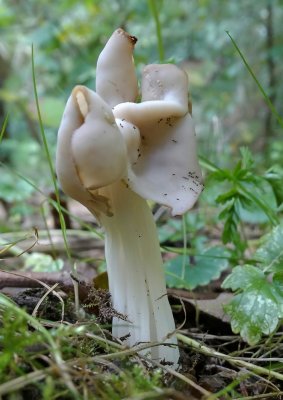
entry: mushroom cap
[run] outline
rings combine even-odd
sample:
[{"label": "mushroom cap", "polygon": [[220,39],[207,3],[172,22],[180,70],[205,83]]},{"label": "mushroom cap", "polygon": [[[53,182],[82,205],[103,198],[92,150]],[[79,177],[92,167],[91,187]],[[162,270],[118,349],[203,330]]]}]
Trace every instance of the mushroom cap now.
[{"label": "mushroom cap", "polygon": [[136,161],[128,163],[128,183],[131,189],[141,196],[172,208],[172,215],[181,215],[194,205],[203,188],[201,172],[197,158],[195,131],[191,115],[189,114],[187,89],[188,85],[187,74],[176,66],[171,64],[158,65],[154,64],[147,66],[144,70],[142,80],[142,101],[138,104],[131,102],[119,104],[113,110],[115,118],[123,119],[130,122],[140,128],[141,142],[139,148],[139,156]]},{"label": "mushroom cap", "polygon": [[131,189],[142,197],[170,207],[173,215],[182,214],[192,207],[203,189],[201,171],[197,160],[195,131],[188,105],[188,81],[186,73],[173,64],[154,64],[146,66],[143,71],[141,88],[142,98],[140,103],[134,103],[138,90],[132,53],[137,39],[118,28],[111,36],[98,58],[96,74],[96,93],[82,86],[77,86],[69,98],[59,131],[56,163],[57,173],[63,189],[66,193],[84,204],[94,213],[103,212],[111,216],[110,206],[106,198],[99,194],[99,189],[123,179]]},{"label": "mushroom cap", "polygon": [[137,39],[120,28],[113,33],[100,54],[97,62],[96,75],[96,92],[112,107],[120,103],[128,101],[135,101],[138,94],[138,87],[133,58],[133,50]]},{"label": "mushroom cap", "polygon": [[114,108],[114,112],[115,118],[124,118],[129,120],[136,125],[144,124],[145,120],[149,123],[153,123],[162,118],[168,118],[173,116],[178,117],[183,117],[188,111],[188,80],[185,72],[173,64],[152,64],[145,67],[143,71],[141,90],[142,96],[141,103],[128,102],[119,104]]},{"label": "mushroom cap", "polygon": [[85,99],[88,107],[87,113],[83,118],[83,123],[76,130],[73,135],[71,145],[72,152],[79,177],[84,187],[88,190],[95,190],[108,185],[120,179],[125,176],[127,167],[126,146],[122,136],[117,126],[111,109],[107,103],[95,92],[82,86],[77,86],[73,91],[72,95],[76,97],[78,93]]},{"label": "mushroom cap", "polygon": [[82,86],[77,86],[74,89],[67,103],[58,134],[58,140],[56,160],[56,170],[62,188],[66,194],[79,201],[97,215],[102,211],[108,215],[112,214],[111,213],[107,199],[99,195],[97,189],[109,185],[114,182],[123,178],[127,172],[127,151],[125,142],[115,122],[112,111],[108,104],[103,101],[98,94]]},{"label": "mushroom cap", "polygon": [[124,139],[125,143],[127,147],[128,159],[128,163],[133,164],[138,160],[140,153],[140,149],[141,139],[140,132],[137,126],[123,119],[116,118],[115,120],[118,127]]}]

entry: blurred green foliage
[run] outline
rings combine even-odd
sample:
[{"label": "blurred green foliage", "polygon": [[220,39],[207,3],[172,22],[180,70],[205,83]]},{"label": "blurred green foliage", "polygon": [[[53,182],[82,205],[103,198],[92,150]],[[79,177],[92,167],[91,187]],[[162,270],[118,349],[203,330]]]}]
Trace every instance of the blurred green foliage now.
[{"label": "blurred green foliage", "polygon": [[[282,3],[278,0],[240,0],[236,2],[220,2],[216,0],[179,0],[177,4],[169,0],[154,0],[157,7],[166,59],[173,60],[188,71],[194,116],[197,128],[200,153],[220,167],[231,167],[230,160],[237,152],[239,145],[249,145],[260,165],[266,168],[271,160],[281,170],[283,149],[280,140],[279,128],[225,31],[230,32],[245,55],[254,73],[279,111],[283,98],[282,68],[283,45],[282,24],[283,10]],[[34,45],[37,86],[44,126],[52,154],[55,148],[56,134],[66,99],[75,84],[84,84],[94,88],[96,60],[104,44],[115,28],[120,26],[139,38],[135,52],[135,59],[139,73],[145,64],[159,61],[158,50],[154,19],[147,1],[128,0],[66,0],[51,3],[45,0],[28,0],[24,2],[13,0],[0,0],[0,126],[4,121],[5,116],[9,111],[9,121],[0,150],[0,160],[24,173],[42,188],[52,187],[50,176],[42,171],[47,170],[38,127],[38,120],[33,92],[31,65],[31,46]],[[0,173],[3,177],[7,173],[0,167]]]},{"label": "blurred green foliage", "polygon": [[[254,83],[250,78],[225,31],[229,30],[246,57],[258,79],[276,105],[282,104],[282,69],[283,43],[282,26],[283,8],[280,0],[239,0],[235,2],[220,2],[216,0],[179,0],[177,4],[169,0],[155,0],[157,4],[165,51],[165,59],[172,59],[183,66],[189,73],[196,125],[202,144],[202,154],[208,154],[216,161],[221,154],[221,162],[226,163],[230,153],[240,144],[251,144],[259,140],[269,145],[277,135],[277,124],[266,125],[269,112]],[[50,142],[54,144],[56,131],[67,96],[75,84],[84,84],[94,87],[96,59],[105,42],[115,28],[121,26],[139,39],[135,52],[135,58],[139,71],[144,64],[158,61],[157,42],[154,23],[147,2],[134,0],[86,0],[82,1],[68,0],[57,2],[30,0],[24,2],[0,0],[0,25],[1,39],[0,46],[1,68],[0,97],[5,111],[10,110],[8,137],[24,140],[29,137],[38,140],[37,118],[32,91],[31,66],[31,43],[35,49],[35,64],[44,123],[50,138]]]}]

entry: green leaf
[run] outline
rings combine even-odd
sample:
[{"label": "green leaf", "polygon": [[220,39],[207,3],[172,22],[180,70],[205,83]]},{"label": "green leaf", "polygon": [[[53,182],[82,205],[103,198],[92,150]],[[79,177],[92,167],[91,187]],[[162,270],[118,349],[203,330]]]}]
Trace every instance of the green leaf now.
[{"label": "green leaf", "polygon": [[264,273],[259,269],[251,265],[244,265],[235,267],[230,275],[223,281],[222,287],[226,289],[232,289],[234,292],[238,289],[247,289],[251,286],[255,285],[257,281],[261,283],[261,282],[265,277]]},{"label": "green leaf", "polygon": [[241,160],[239,161],[238,161],[233,171],[232,175],[233,177],[237,177],[238,179],[238,174],[241,173],[242,169],[242,164]]},{"label": "green leaf", "polygon": [[[245,222],[254,223],[263,223],[267,222],[276,218],[276,213],[277,203],[274,191],[272,187],[268,181],[258,176],[254,183],[252,179],[243,183],[239,191],[241,195],[241,199],[239,211],[241,219]],[[244,194],[242,191],[243,187],[246,191]],[[254,198],[258,199],[255,203]]]},{"label": "green leaf", "polygon": [[232,214],[227,217],[227,218],[224,224],[222,235],[222,240],[224,244],[230,243],[230,242],[235,244],[239,242],[241,240],[240,235],[238,231],[238,225],[236,215]]},{"label": "green leaf", "polygon": [[235,203],[235,199],[234,199],[232,200],[226,204],[224,209],[220,212],[218,217],[220,220],[224,220],[228,218],[233,218],[234,215],[236,218]]},{"label": "green leaf", "polygon": [[58,259],[54,260],[51,256],[46,254],[34,252],[35,253],[28,254],[28,255],[25,261],[24,266],[26,269],[30,269],[34,272],[57,272],[61,271],[64,265],[64,263],[62,259]]},{"label": "green leaf", "polygon": [[263,244],[258,248],[254,254],[254,258],[260,261],[265,267],[269,266],[268,270],[271,271],[278,272],[282,271],[283,263],[283,222],[281,224],[272,229],[272,231],[263,238]]},{"label": "green leaf", "polygon": [[166,279],[168,287],[183,288],[191,290],[198,286],[202,286],[207,284],[211,281],[219,278],[221,274],[228,266],[228,262],[230,254],[227,250],[220,246],[216,246],[208,249],[201,254],[194,257],[193,262],[193,265],[187,257],[184,275],[182,278],[183,260],[183,256],[179,256],[169,261],[165,265]]},{"label": "green leaf", "polygon": [[276,273],[273,275],[273,279],[272,281],[275,287],[277,287],[280,292],[283,293],[283,274],[282,269],[280,272]]},{"label": "green leaf", "polygon": [[173,242],[174,241],[182,239],[182,221],[178,220],[169,219],[167,223],[162,225],[158,230],[159,238],[159,242],[161,243],[166,241],[169,240]]},{"label": "green leaf", "polygon": [[238,195],[237,192],[236,188],[233,187],[232,189],[227,192],[224,193],[220,195],[216,198],[216,202],[221,204],[226,203],[226,202],[234,199]]},{"label": "green leaf", "polygon": [[275,331],[278,325],[279,321],[283,316],[283,299],[282,282],[281,277],[277,277],[275,282],[269,282],[262,270],[250,265],[235,267],[230,275],[224,281],[222,287],[234,290],[241,290],[243,291],[235,296],[228,305],[224,306],[224,310],[231,317],[231,326],[234,333],[240,333],[243,339],[251,345],[255,344],[259,341],[263,334],[268,335]]},{"label": "green leaf", "polygon": [[254,160],[253,159],[252,154],[248,147],[242,146],[244,147],[240,147],[240,151],[242,158],[242,167],[245,169],[250,169],[252,168],[254,164]]}]

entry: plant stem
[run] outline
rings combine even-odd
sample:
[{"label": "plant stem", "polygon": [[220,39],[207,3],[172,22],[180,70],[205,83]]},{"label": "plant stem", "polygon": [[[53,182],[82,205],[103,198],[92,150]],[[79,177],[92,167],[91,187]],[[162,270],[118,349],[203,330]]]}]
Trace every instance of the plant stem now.
[{"label": "plant stem", "polygon": [[[57,208],[58,213],[63,237],[67,256],[71,263],[71,256],[68,244],[66,233],[66,227],[60,201],[59,189],[58,186],[50,152],[48,145],[47,139],[45,133],[39,104],[39,100],[37,90],[36,78],[35,74],[34,53],[34,49],[32,45],[32,75],[34,94],[37,112],[43,145],[46,155],[53,184],[56,198]],[[76,271],[72,271],[73,273]]]},{"label": "plant stem", "polygon": [[0,144],[2,140],[7,126],[8,122],[9,115],[7,114],[3,122],[0,134]]},{"label": "plant stem", "polygon": [[22,248],[16,245],[17,241],[11,243],[6,241],[1,238],[0,239],[0,244],[1,248],[3,245],[4,247],[0,249],[0,255],[4,254],[7,252],[8,252],[14,256],[17,257],[18,257],[20,254],[23,259],[26,259],[28,255],[23,252]]},{"label": "plant stem", "polygon": [[165,57],[164,54],[165,54],[164,49],[162,35],[161,26],[160,24],[158,11],[156,5],[156,0],[148,0],[149,7],[151,11],[152,15],[154,19],[156,31],[158,45],[159,61],[160,63],[164,62]]},{"label": "plant stem", "polygon": [[191,347],[197,350],[197,351],[210,357],[216,357],[227,361],[231,364],[240,367],[245,368],[259,375],[266,375],[277,379],[283,381],[283,375],[277,372],[263,367],[257,366],[253,364],[246,361],[240,360],[212,349],[188,337],[181,334],[177,334],[176,336],[178,340],[179,340]]},{"label": "plant stem", "polygon": [[187,231],[186,220],[186,216],[184,215],[183,214],[182,218],[183,244],[183,251],[182,266],[182,270],[181,279],[184,280],[185,280],[186,265],[187,257]]},{"label": "plant stem", "polygon": [[257,78],[254,73],[252,69],[246,60],[245,56],[243,54],[239,48],[235,41],[231,35],[227,30],[226,32],[230,39],[233,45],[240,56],[245,66],[250,74],[257,85],[267,105],[275,117],[282,128],[283,128],[283,120],[277,111],[272,102],[268,96]]},{"label": "plant stem", "polygon": [[2,384],[0,384],[0,396],[15,392],[25,387],[29,384],[34,384],[39,381],[44,379],[48,373],[50,373],[52,369],[53,368],[49,367],[42,371],[43,370],[37,370],[10,380]]}]

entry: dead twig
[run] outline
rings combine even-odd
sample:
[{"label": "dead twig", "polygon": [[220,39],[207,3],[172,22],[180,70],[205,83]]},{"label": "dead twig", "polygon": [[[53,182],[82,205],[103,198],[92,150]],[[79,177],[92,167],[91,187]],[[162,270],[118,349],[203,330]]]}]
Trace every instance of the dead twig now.
[{"label": "dead twig", "polygon": [[65,272],[55,273],[33,272],[25,272],[17,273],[9,271],[0,270],[0,289],[3,289],[5,287],[31,288],[42,287],[44,282],[47,285],[53,285],[57,283],[64,289],[72,290],[73,286],[69,273]]}]

